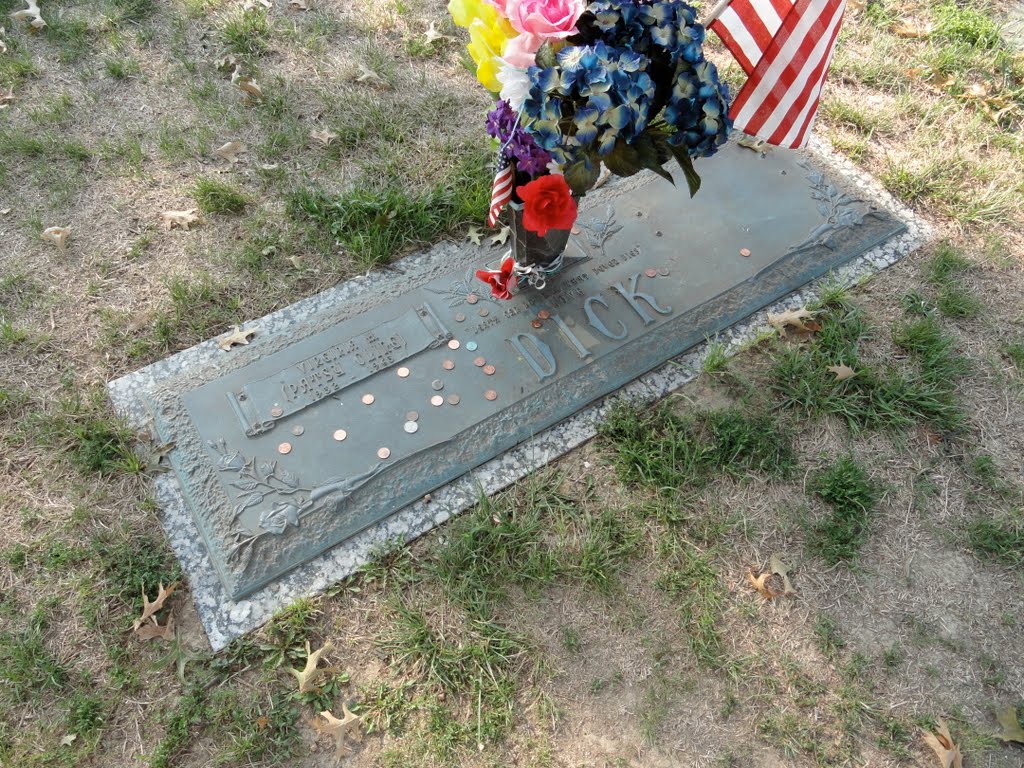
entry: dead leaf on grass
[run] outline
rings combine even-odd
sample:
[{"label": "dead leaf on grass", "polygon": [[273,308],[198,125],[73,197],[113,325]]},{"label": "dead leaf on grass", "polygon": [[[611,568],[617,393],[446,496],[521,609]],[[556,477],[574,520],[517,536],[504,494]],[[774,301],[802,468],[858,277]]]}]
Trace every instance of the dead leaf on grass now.
[{"label": "dead leaf on grass", "polygon": [[320,657],[323,653],[328,652],[334,648],[333,643],[328,641],[324,646],[314,652],[310,652],[310,644],[306,642],[307,660],[306,665],[302,671],[297,670],[293,667],[287,667],[286,671],[293,675],[297,680],[299,684],[299,692],[305,693],[316,689],[316,682],[323,671],[317,668]]},{"label": "dead leaf on grass", "polygon": [[289,0],[289,7],[294,9],[303,11],[308,10],[308,3],[304,0]]},{"label": "dead leaf on grass", "polygon": [[62,227],[50,227],[44,230],[41,235],[42,240],[54,243],[61,251],[65,250],[66,242],[70,235],[70,229]]},{"label": "dead leaf on grass", "polygon": [[448,39],[446,36],[438,32],[435,28],[434,22],[431,22],[425,34],[425,41],[427,45],[431,45],[434,41]]},{"label": "dead leaf on grass", "polygon": [[756,577],[753,574],[752,570],[748,570],[747,577],[749,582],[761,595],[767,599],[773,599],[780,596],[782,593],[774,589],[767,581],[773,575],[769,572],[765,572]]},{"label": "dead leaf on grass", "polygon": [[4,109],[10,106],[10,104],[14,102],[15,98],[13,88],[9,86],[7,94],[0,92],[0,109]]},{"label": "dead leaf on grass", "polygon": [[260,7],[269,10],[273,8],[273,4],[271,0],[246,0],[243,4],[243,10],[248,11],[256,10]]},{"label": "dead leaf on grass", "polygon": [[77,734],[68,734],[61,738],[60,744],[63,746],[69,746],[73,744],[77,738]]},{"label": "dead leaf on grass", "polygon": [[12,18],[19,21],[26,21],[31,32],[36,33],[47,27],[47,23],[42,18],[40,14],[40,8],[35,0],[25,0],[27,8],[11,13]]},{"label": "dead leaf on grass", "polygon": [[866,6],[866,0],[848,0],[846,7],[845,14],[850,18],[854,18],[860,15]]},{"label": "dead leaf on grass", "polygon": [[295,254],[291,256],[290,255],[289,260],[296,269],[300,269],[304,267],[303,258],[301,254]]},{"label": "dead leaf on grass", "polygon": [[245,95],[248,102],[259,102],[263,100],[264,96],[261,88],[253,77],[241,75],[241,66],[235,66],[231,79],[232,83],[236,85]]},{"label": "dead leaf on grass", "polygon": [[8,207],[9,208],[6,208],[0,209],[0,215],[5,216],[9,214],[13,209]]},{"label": "dead leaf on grass", "polygon": [[177,584],[172,584],[169,588],[165,589],[164,585],[160,581],[157,596],[154,602],[150,603],[144,589],[142,593],[143,601],[143,611],[142,616],[134,621],[134,631],[138,631],[140,626],[162,608],[166,600],[175,590]]},{"label": "dead leaf on grass", "polygon": [[214,154],[232,164],[238,161],[238,155],[248,152],[246,147],[241,141],[230,141],[214,150]]},{"label": "dead leaf on grass", "polygon": [[772,573],[782,578],[783,582],[783,590],[782,595],[787,596],[796,594],[788,575],[791,567],[783,561],[781,553],[774,553],[770,560],[769,566]]},{"label": "dead leaf on grass", "polygon": [[310,137],[324,146],[329,146],[338,138],[338,134],[328,129],[324,129],[319,131],[311,132]]},{"label": "dead leaf on grass", "polygon": [[326,724],[316,720],[313,724],[317,731],[323,734],[331,736],[335,742],[335,755],[337,759],[343,757],[349,752],[349,748],[345,743],[346,734],[353,728],[357,729],[354,738],[359,739],[358,731],[363,719],[349,710],[347,706],[343,701],[343,719],[339,720],[329,711],[325,710],[320,712],[320,716],[326,720]]},{"label": "dead leaf on grass", "polygon": [[505,245],[511,231],[509,227],[503,227],[500,232],[490,238],[491,245]]},{"label": "dead leaf on grass", "polygon": [[381,76],[374,71],[363,64],[359,64],[358,66],[360,73],[355,79],[358,82],[372,82],[383,83]]},{"label": "dead leaf on grass", "polygon": [[933,30],[932,24],[928,22],[924,22],[916,20],[908,20],[895,24],[891,29],[892,33],[899,37],[914,39],[926,38],[930,36]]},{"label": "dead leaf on grass", "polygon": [[235,325],[234,330],[222,338],[218,340],[218,347],[224,351],[229,351],[235,345],[248,345],[251,338],[255,335],[257,328],[253,327],[243,330],[239,325]]},{"label": "dead leaf on grass", "polygon": [[1005,709],[997,713],[997,718],[1002,730],[995,735],[1003,741],[1015,741],[1019,743],[1024,743],[1024,728],[1022,728],[1018,720],[1015,707],[1008,705]]},{"label": "dead leaf on grass", "polygon": [[789,327],[799,331],[804,331],[813,330],[813,327],[809,326],[808,322],[813,318],[815,313],[804,307],[798,309],[788,310],[778,314],[768,312],[767,319],[768,323],[778,331],[783,338],[787,337],[786,329]]},{"label": "dead leaf on grass", "polygon": [[270,164],[258,164],[257,166],[259,170],[266,171],[273,171],[279,169],[280,165],[276,163],[272,163]]},{"label": "dead leaf on grass", "polygon": [[924,732],[924,742],[936,753],[942,768],[962,768],[962,756],[959,746],[954,744],[946,723],[941,719],[937,719],[937,733]]},{"label": "dead leaf on grass", "polygon": [[214,61],[216,69],[226,72],[230,72],[233,74],[238,68],[238,61],[232,54],[228,54]]},{"label": "dead leaf on grass", "polygon": [[467,233],[467,238],[474,244],[479,246],[482,242],[482,238],[483,234],[479,227],[471,226]]},{"label": "dead leaf on grass", "polygon": [[193,223],[201,223],[202,220],[196,208],[178,211],[166,211],[160,214],[160,219],[165,229],[170,230],[176,227],[188,231]]},{"label": "dead leaf on grass", "polygon": [[5,28],[2,26],[0,26],[0,54],[6,54],[8,51],[7,45],[3,39],[5,32]]},{"label": "dead leaf on grass", "polygon": [[137,629],[135,633],[138,638],[143,641],[158,639],[169,641],[174,638],[174,620],[173,615],[169,616],[165,625],[161,626],[158,622],[155,616],[150,617],[149,621]]},{"label": "dead leaf on grass", "polygon": [[835,378],[834,381],[839,382],[849,379],[855,376],[856,372],[848,366],[844,365],[832,365],[834,366],[829,366],[827,370],[835,374]]}]

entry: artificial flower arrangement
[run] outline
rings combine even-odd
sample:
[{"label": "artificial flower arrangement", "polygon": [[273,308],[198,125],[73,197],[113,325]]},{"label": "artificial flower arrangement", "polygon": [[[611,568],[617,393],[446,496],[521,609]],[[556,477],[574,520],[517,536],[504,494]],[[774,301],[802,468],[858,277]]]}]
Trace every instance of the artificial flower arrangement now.
[{"label": "artificial flower arrangement", "polygon": [[[703,53],[704,28],[696,22],[695,9],[681,0],[450,0],[448,8],[456,24],[469,29],[471,54],[479,81],[498,98],[496,108],[487,115],[487,131],[498,143],[498,169],[488,221],[493,227],[506,201],[520,211],[522,228],[541,239],[553,230],[564,234],[562,249],[577,215],[576,201],[597,183],[602,164],[614,175],[631,176],[647,168],[672,181],[664,165],[674,158],[684,173],[692,196],[701,184],[691,158],[710,156],[727,140],[729,91]],[[522,281],[539,286],[559,267],[558,259],[530,263],[514,248],[498,271],[480,270],[478,277],[491,285],[494,297],[509,299]]]}]

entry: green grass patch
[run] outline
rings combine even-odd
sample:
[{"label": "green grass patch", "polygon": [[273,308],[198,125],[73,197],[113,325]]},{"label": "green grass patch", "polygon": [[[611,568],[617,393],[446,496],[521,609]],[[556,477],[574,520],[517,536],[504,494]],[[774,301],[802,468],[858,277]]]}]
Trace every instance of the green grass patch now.
[{"label": "green grass patch", "polygon": [[64,663],[57,659],[49,648],[45,640],[48,618],[44,608],[38,607],[28,616],[22,628],[0,633],[0,682],[0,697],[13,704],[24,703],[34,696],[45,693],[59,693],[67,687],[71,675]]},{"label": "green grass patch", "polygon": [[967,527],[968,545],[980,556],[1006,565],[1015,566],[1024,564],[1024,513],[1018,512],[999,518],[980,518],[971,522]]},{"label": "green grass patch", "polygon": [[1000,345],[1000,353],[1017,368],[1020,372],[1024,373],[1024,339],[1008,341]]},{"label": "green grass patch", "polygon": [[977,49],[991,50],[1001,46],[1000,29],[993,17],[993,9],[985,9],[948,2],[935,8],[932,12],[935,23],[934,37],[938,40],[965,44]]},{"label": "green grass patch", "polygon": [[666,557],[670,567],[657,578],[656,585],[673,598],[674,605],[680,614],[688,643],[698,662],[707,667],[714,669],[721,668],[726,659],[726,651],[721,625],[721,617],[727,594],[727,589],[710,553],[702,553],[686,542],[679,540]]},{"label": "green grass patch", "polygon": [[810,524],[808,534],[808,546],[810,550],[831,565],[856,559],[869,534],[869,523],[880,495],[878,487],[869,477],[865,469],[850,455],[844,455],[823,471],[813,476],[809,484],[809,491],[830,505],[831,511],[827,516]]},{"label": "green grass patch", "polygon": [[257,57],[262,56],[269,52],[269,43],[272,32],[272,27],[268,14],[261,8],[251,10],[238,10],[227,17],[221,29],[221,35],[228,51],[239,55]]},{"label": "green grass patch", "polygon": [[241,191],[229,184],[208,178],[199,178],[196,183],[192,193],[201,211],[207,214],[234,214],[243,212],[247,204],[247,199]]}]

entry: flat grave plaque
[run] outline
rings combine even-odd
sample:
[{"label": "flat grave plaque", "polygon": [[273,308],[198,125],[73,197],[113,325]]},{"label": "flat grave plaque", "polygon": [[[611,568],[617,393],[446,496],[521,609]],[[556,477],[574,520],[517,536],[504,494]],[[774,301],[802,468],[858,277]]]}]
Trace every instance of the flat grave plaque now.
[{"label": "flat grave plaque", "polygon": [[806,155],[788,152],[758,153],[732,145],[699,168],[706,176],[696,197],[653,176],[622,181],[584,200],[565,268],[543,291],[524,289],[510,301],[496,301],[474,276],[476,268],[495,268],[506,249],[479,247],[455,274],[409,273],[405,291],[299,322],[285,337],[259,334],[248,347],[236,347],[205,367],[166,378],[142,395],[161,441],[175,445],[169,457],[212,562],[228,594],[236,601],[443,485],[799,287],[905,230],[905,224],[886,210],[860,200],[849,185],[816,167]]}]

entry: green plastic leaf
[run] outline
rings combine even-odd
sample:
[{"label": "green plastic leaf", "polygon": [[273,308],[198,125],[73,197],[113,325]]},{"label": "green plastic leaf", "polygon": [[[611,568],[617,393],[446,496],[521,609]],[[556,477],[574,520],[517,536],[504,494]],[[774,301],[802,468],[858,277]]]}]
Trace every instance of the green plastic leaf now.
[{"label": "green plastic leaf", "polygon": [[549,68],[557,65],[557,60],[556,55],[550,43],[545,42],[538,50],[535,56],[536,66],[543,68]]},{"label": "green plastic leaf", "polygon": [[610,153],[602,159],[611,172],[619,176],[626,177],[634,175],[644,168],[640,152],[637,147],[626,143],[620,139]]},{"label": "green plastic leaf", "polygon": [[700,188],[701,184],[701,179],[694,168],[692,159],[686,147],[669,145],[672,152],[686,177],[691,197],[692,198]]},{"label": "green plastic leaf", "polygon": [[575,194],[582,197],[596,182],[599,176],[600,163],[592,161],[588,156],[567,166],[563,172],[566,181]]}]

